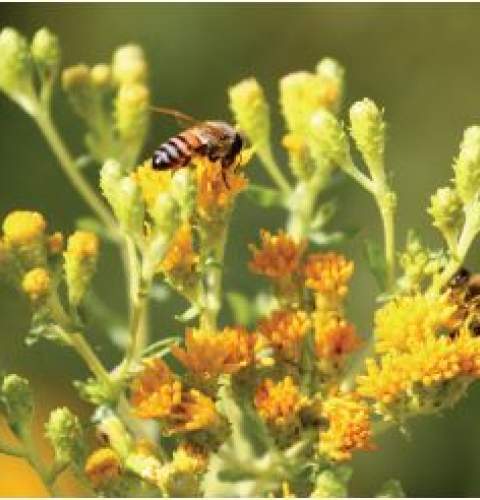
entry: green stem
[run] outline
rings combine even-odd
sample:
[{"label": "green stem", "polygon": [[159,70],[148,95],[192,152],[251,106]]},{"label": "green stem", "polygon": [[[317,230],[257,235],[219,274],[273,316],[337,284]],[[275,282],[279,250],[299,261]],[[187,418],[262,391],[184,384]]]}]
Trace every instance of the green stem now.
[{"label": "green stem", "polygon": [[19,458],[26,458],[25,453],[23,449],[17,446],[10,445],[6,443],[2,442],[0,442],[0,454],[2,454],[7,455]]},{"label": "green stem", "polygon": [[389,206],[388,202],[381,202],[378,197],[377,200],[382,220],[384,236],[385,261],[386,265],[386,286],[387,292],[392,292],[395,286],[396,277],[395,265],[396,267],[395,258],[395,241],[394,218],[394,207]]},{"label": "green stem", "polygon": [[260,158],[267,172],[280,189],[286,194],[287,194],[292,190],[289,183],[281,171],[280,167],[275,160],[272,153],[270,149],[258,151],[259,158]]},{"label": "green stem", "polygon": [[65,146],[56,129],[50,117],[49,113],[43,110],[39,110],[32,115],[39,128],[56,157],[63,171],[75,188],[94,212],[111,232],[113,235],[118,237],[118,229],[116,221],[106,206],[100,200],[95,192],[79,171],[74,160]]}]

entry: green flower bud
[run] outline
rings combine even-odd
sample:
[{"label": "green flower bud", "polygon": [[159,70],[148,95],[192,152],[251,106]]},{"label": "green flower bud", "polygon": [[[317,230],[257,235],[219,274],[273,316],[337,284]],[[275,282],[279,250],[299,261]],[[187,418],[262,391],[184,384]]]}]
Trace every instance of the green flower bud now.
[{"label": "green flower bud", "polygon": [[39,71],[40,76],[42,80],[52,80],[56,75],[59,68],[61,54],[59,42],[57,36],[55,35],[46,28],[43,28],[38,31],[35,34],[31,44],[31,53]]},{"label": "green flower bud", "polygon": [[113,79],[119,84],[142,83],[146,81],[148,74],[148,68],[144,56],[143,50],[138,45],[127,45],[121,47],[116,50],[113,56],[112,67]]},{"label": "green flower bud", "polygon": [[72,463],[80,467],[85,458],[85,451],[83,431],[79,419],[67,407],[54,409],[50,414],[48,422],[45,424],[46,436],[50,441],[55,453],[55,461],[57,465],[65,465]]},{"label": "green flower bud", "polygon": [[117,161],[113,160],[107,160],[104,164],[101,170],[100,175],[100,186],[105,197],[111,206],[114,207],[117,202],[118,188],[118,184],[123,175],[122,169],[120,165]]},{"label": "green flower bud", "polygon": [[12,28],[4,28],[0,33],[0,89],[19,104],[28,112],[33,112],[33,106],[32,102],[36,99],[36,95],[33,84],[33,66],[27,40]]},{"label": "green flower bud", "polygon": [[33,394],[28,380],[15,374],[9,374],[4,377],[0,391],[0,398],[6,410],[7,421],[14,432],[18,434],[24,429],[31,424],[34,409]]},{"label": "green flower bud", "polygon": [[334,113],[338,113],[341,107],[344,91],[345,70],[335,59],[329,58],[324,58],[317,64],[316,71],[318,77],[322,103],[326,108]]},{"label": "green flower bud", "polygon": [[427,211],[433,217],[433,225],[439,229],[443,233],[447,235],[459,230],[462,223],[463,213],[462,201],[459,196],[456,190],[450,187],[444,187],[438,189],[435,194],[431,196],[431,204]]},{"label": "green flower bud", "polygon": [[334,469],[328,469],[323,471],[317,476],[314,490],[311,495],[312,498],[344,498],[348,496],[348,491],[347,486],[352,474],[351,468],[347,466],[341,466]]},{"label": "green flower bud", "polygon": [[379,110],[375,103],[366,98],[361,101],[356,102],[351,106],[349,114],[350,118],[350,133],[363,157],[366,164],[373,178],[384,176],[384,160],[385,138],[385,123],[383,119],[383,112]]},{"label": "green flower bud", "polygon": [[96,64],[90,71],[90,78],[92,83],[96,88],[101,89],[109,88],[111,84],[112,80],[111,69],[109,65],[105,64]]},{"label": "green flower bud", "polygon": [[318,110],[312,117],[310,121],[310,128],[307,137],[309,148],[312,156],[318,165],[323,165],[327,161],[331,161],[340,166],[344,165],[350,161],[350,156],[348,140],[343,127],[333,114],[325,110]]},{"label": "green flower bud", "polygon": [[86,231],[77,231],[67,239],[67,249],[64,253],[64,267],[68,291],[69,300],[72,305],[78,306],[82,300],[90,284],[92,278],[95,272],[98,257],[99,243],[98,237],[94,233]]},{"label": "green flower bud", "polygon": [[142,84],[127,84],[120,87],[115,103],[116,115],[116,127],[122,139],[127,140],[143,140],[148,124],[149,112],[149,91],[147,87]]},{"label": "green flower bud", "polygon": [[137,184],[130,177],[125,177],[120,180],[118,187],[118,199],[115,212],[119,221],[126,231],[138,236],[143,235],[143,226],[145,211],[145,209],[140,190]]},{"label": "green flower bud", "polygon": [[250,78],[242,81],[229,89],[230,107],[239,126],[249,139],[254,147],[259,150],[270,147],[270,113],[268,104],[263,90],[255,78]]},{"label": "green flower bud", "polygon": [[471,202],[480,189],[480,126],[471,126],[464,131],[463,139],[460,145],[459,154],[454,163],[455,180],[457,191],[462,200],[465,204]]},{"label": "green flower bud", "polygon": [[63,70],[61,78],[63,90],[67,93],[75,112],[89,123],[95,122],[98,111],[98,97],[92,84],[89,67],[83,64],[79,64],[67,68]]}]

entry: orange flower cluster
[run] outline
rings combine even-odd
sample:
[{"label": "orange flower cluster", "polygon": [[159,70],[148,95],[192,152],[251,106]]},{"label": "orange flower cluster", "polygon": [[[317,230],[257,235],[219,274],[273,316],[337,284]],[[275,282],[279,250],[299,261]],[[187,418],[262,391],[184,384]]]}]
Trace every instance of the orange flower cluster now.
[{"label": "orange flower cluster", "polygon": [[358,450],[368,451],[374,449],[372,441],[372,432],[370,418],[370,411],[368,405],[353,394],[348,394],[340,396],[334,396],[327,399],[322,406],[322,410],[323,416],[329,421],[329,428],[325,431],[320,433],[320,443],[319,450],[330,458],[335,461],[343,461],[351,459],[353,451]]},{"label": "orange flower cluster", "polygon": [[191,228],[189,224],[183,224],[176,232],[168,250],[161,263],[161,270],[166,273],[191,273],[194,267],[197,263],[199,259],[193,248],[193,242]]},{"label": "orange flower cluster", "polygon": [[256,336],[250,333],[241,327],[226,327],[222,331],[213,332],[196,329],[188,329],[185,336],[185,349],[174,346],[171,353],[190,371],[203,378],[214,378],[221,374],[233,374],[251,364],[254,359],[256,340]]},{"label": "orange flower cluster", "polygon": [[139,418],[159,418],[165,420],[168,433],[187,432],[213,427],[218,422],[219,417],[216,411],[214,402],[208,397],[195,389],[187,389],[183,388],[181,381],[176,378],[162,360],[158,359],[145,360],[145,370],[133,381],[131,401]]}]

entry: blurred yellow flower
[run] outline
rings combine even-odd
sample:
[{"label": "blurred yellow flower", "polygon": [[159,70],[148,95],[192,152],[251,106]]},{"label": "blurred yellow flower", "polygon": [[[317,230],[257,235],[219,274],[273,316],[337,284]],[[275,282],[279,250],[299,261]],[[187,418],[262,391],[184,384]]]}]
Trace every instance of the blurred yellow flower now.
[{"label": "blurred yellow flower", "polygon": [[271,345],[278,350],[281,356],[289,360],[298,361],[300,357],[302,340],[310,327],[311,323],[306,312],[302,311],[284,310],[274,311],[271,316],[261,321],[258,326],[259,332],[266,337]]},{"label": "blurred yellow flower", "polygon": [[259,249],[251,244],[250,249],[253,253],[253,257],[250,263],[250,269],[257,274],[262,274],[272,279],[281,278],[290,275],[298,269],[302,254],[305,247],[305,243],[298,244],[293,238],[281,231],[274,235],[265,230],[261,230],[260,234],[261,238],[261,248]]},{"label": "blurred yellow flower", "polygon": [[31,243],[42,237],[46,228],[46,222],[43,216],[39,212],[25,211],[14,211],[7,215],[3,223],[3,229],[5,242],[15,246],[26,245]]},{"label": "blurred yellow flower", "polygon": [[197,375],[207,378],[215,377],[223,373],[234,374],[253,362],[256,340],[256,336],[249,333],[242,327],[226,327],[222,331],[213,332],[196,329],[187,330],[185,337],[185,350],[173,345],[172,353],[184,366]]},{"label": "blurred yellow flower", "polygon": [[23,291],[27,294],[32,301],[36,301],[42,297],[48,294],[50,288],[51,280],[50,276],[48,272],[45,268],[37,267],[27,272],[24,276],[22,282],[22,287]]},{"label": "blurred yellow flower", "polygon": [[99,248],[99,241],[97,236],[93,232],[79,230],[74,233],[68,238],[66,251],[71,257],[75,257],[79,259],[84,259],[93,258],[97,256]]},{"label": "blurred yellow flower", "polygon": [[417,349],[418,344],[438,335],[441,329],[445,329],[454,321],[455,305],[449,302],[447,296],[428,296],[418,295],[403,297],[389,302],[375,313],[375,324],[376,350],[381,353],[391,351],[405,351]]},{"label": "blurred yellow flower", "polygon": [[353,273],[354,267],[353,261],[349,261],[342,255],[332,252],[327,253],[314,253],[309,255],[304,267],[305,281],[306,286],[324,295],[334,298],[341,299],[348,293],[348,283]]},{"label": "blurred yellow flower", "polygon": [[327,430],[320,433],[320,441],[319,450],[333,460],[338,461],[343,461],[351,459],[353,450],[363,450],[367,451],[375,448],[372,442],[372,433],[369,408],[366,403],[361,401],[353,394],[346,394],[341,396],[331,396],[322,404],[322,411],[323,415],[329,422],[329,426]]},{"label": "blurred yellow flower", "polygon": [[291,424],[296,418],[301,409],[308,404],[308,397],[301,395],[298,387],[290,376],[288,376],[276,384],[272,379],[266,379],[257,387],[254,398],[255,407],[262,418],[270,424],[281,427]]},{"label": "blurred yellow flower", "polygon": [[87,459],[85,467],[85,473],[95,488],[96,488],[106,485],[120,475],[121,471],[121,464],[119,456],[110,448],[106,447],[98,449],[91,454]]}]

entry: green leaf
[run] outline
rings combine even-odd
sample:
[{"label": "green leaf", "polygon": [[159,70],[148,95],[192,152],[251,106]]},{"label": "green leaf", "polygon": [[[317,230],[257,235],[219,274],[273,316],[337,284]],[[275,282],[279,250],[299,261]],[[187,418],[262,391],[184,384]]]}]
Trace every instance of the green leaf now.
[{"label": "green leaf", "polygon": [[191,321],[197,317],[200,313],[199,308],[194,305],[182,313],[177,315],[175,315],[175,319],[180,322],[183,323],[187,323]]},{"label": "green leaf", "polygon": [[346,228],[341,231],[337,231],[329,233],[322,231],[314,231],[309,234],[309,238],[311,242],[317,245],[322,247],[327,246],[331,246],[340,244],[352,239],[358,234],[358,228]]},{"label": "green leaf", "polygon": [[333,217],[336,212],[337,208],[337,203],[335,200],[331,200],[322,204],[318,209],[312,220],[310,225],[311,229],[317,230],[321,228],[327,224]]},{"label": "green leaf", "polygon": [[378,243],[368,239],[365,242],[365,253],[368,265],[371,271],[375,278],[380,289],[383,290],[386,288],[386,264],[384,254],[382,247]]},{"label": "green leaf", "polygon": [[247,196],[254,202],[260,206],[263,207],[284,206],[285,202],[285,198],[281,192],[277,190],[250,183],[246,191]]},{"label": "green leaf", "polygon": [[169,352],[171,345],[177,345],[181,342],[182,338],[179,336],[171,336],[162,339],[153,343],[146,347],[142,353],[142,357],[146,357],[154,355],[158,355],[163,354],[164,351]]},{"label": "green leaf", "polygon": [[400,498],[407,497],[401,485],[400,481],[394,479],[390,479],[385,482],[380,489],[376,496],[378,498],[392,498],[396,497],[397,498],[402,497]]}]

